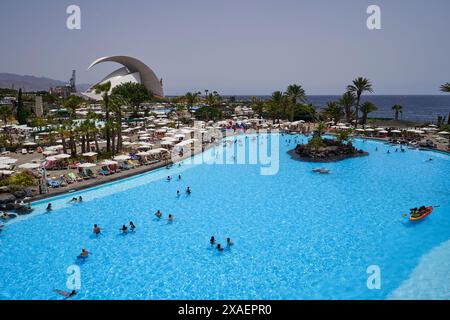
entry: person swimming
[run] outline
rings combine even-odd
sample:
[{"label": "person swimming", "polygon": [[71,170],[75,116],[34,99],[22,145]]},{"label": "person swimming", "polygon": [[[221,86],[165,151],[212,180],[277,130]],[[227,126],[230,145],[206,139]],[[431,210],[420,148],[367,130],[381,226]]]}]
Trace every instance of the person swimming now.
[{"label": "person swimming", "polygon": [[123,232],[124,234],[128,232],[128,229],[124,224],[119,230]]},{"label": "person swimming", "polygon": [[216,243],[215,237],[213,236],[211,236],[210,240],[210,244],[213,245]]},{"label": "person swimming", "polygon": [[82,196],[79,196],[78,201],[78,202],[82,202],[83,200]]},{"label": "person swimming", "polygon": [[72,297],[76,295],[78,292],[75,290],[73,290],[70,292],[57,289],[54,289],[53,291],[63,296],[67,299]]},{"label": "person swimming", "polygon": [[216,245],[218,246],[216,247],[219,252],[222,252],[224,250],[220,243]]},{"label": "person swimming", "polygon": [[178,175],[178,180],[181,180],[181,175]]},{"label": "person swimming", "polygon": [[189,186],[188,186],[186,190],[186,191],[187,194],[191,194],[192,191],[191,190]]},{"label": "person swimming", "polygon": [[133,222],[131,221],[129,222],[130,226],[130,230],[133,232],[134,232],[136,227],[135,226]]},{"label": "person swimming", "polygon": [[162,214],[160,210],[157,210],[157,212],[155,214],[156,217],[160,219],[162,218]]},{"label": "person swimming", "polygon": [[387,154],[390,154],[390,150],[389,151],[388,149]]},{"label": "person swimming", "polygon": [[96,224],[94,224],[93,231],[93,232],[95,235],[99,235],[101,232],[101,228]]},{"label": "person swimming", "polygon": [[68,202],[76,202],[79,200],[75,197],[74,197]]},{"label": "person swimming", "polygon": [[52,209],[52,203],[48,203],[46,210],[49,211],[53,210]]},{"label": "person swimming", "polygon": [[79,256],[79,258],[87,258],[89,255],[89,251],[83,248]]},{"label": "person swimming", "polygon": [[229,247],[233,245],[234,244],[229,237],[228,239],[227,237],[227,246]]},{"label": "person swimming", "polygon": [[169,214],[168,218],[168,222],[173,222],[174,220],[174,218],[172,214]]},{"label": "person swimming", "polygon": [[167,181],[171,181],[172,178],[169,176],[167,177]]},{"label": "person swimming", "polygon": [[180,195],[180,191],[178,189],[177,191],[177,197],[181,196]]}]

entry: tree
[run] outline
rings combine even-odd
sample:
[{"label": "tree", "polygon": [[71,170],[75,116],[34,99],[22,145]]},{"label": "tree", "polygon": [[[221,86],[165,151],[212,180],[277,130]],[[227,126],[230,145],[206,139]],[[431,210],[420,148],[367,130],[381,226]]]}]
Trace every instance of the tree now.
[{"label": "tree", "polygon": [[37,128],[38,128],[39,131],[41,131],[43,127],[47,126],[48,122],[45,118],[39,117],[35,117],[31,122],[31,126]]},{"label": "tree", "polygon": [[443,84],[440,88],[441,91],[444,92],[450,92],[450,82],[446,82],[448,83]]},{"label": "tree", "polygon": [[122,96],[130,105],[133,109],[133,116],[137,118],[140,105],[141,104],[146,101],[150,101],[153,97],[153,93],[149,92],[145,86],[139,83],[127,82],[114,87],[111,93],[113,95]]},{"label": "tree", "polygon": [[355,79],[354,78],[352,85],[347,86],[347,91],[349,91],[356,94],[355,115],[355,121],[356,119],[355,127],[359,126],[358,125],[358,121],[361,95],[365,92],[367,92],[374,93],[373,88],[371,82],[367,78],[359,77]]},{"label": "tree", "polygon": [[269,113],[271,117],[274,121],[278,120],[284,117],[286,109],[286,106],[288,102],[287,96],[285,95],[280,91],[277,91],[272,94],[271,98],[267,101]]},{"label": "tree", "polygon": [[223,114],[221,110],[214,106],[211,106],[208,105],[200,107],[196,112],[195,115],[198,119],[207,121],[212,120],[216,120],[221,118]]},{"label": "tree", "polygon": [[354,106],[355,102],[355,96],[353,92],[347,91],[348,92],[344,93],[339,101],[339,104],[343,107],[346,118],[346,123],[351,123],[352,118],[353,114],[352,107]]},{"label": "tree", "polygon": [[337,102],[328,102],[325,107],[323,113],[324,111],[324,114],[336,122],[339,122],[344,114],[341,105]]},{"label": "tree", "polygon": [[110,98],[111,110],[114,114],[116,116],[114,116],[116,124],[114,127],[115,131],[117,131],[117,143],[115,148],[113,142],[112,149],[117,151],[118,152],[122,151],[123,146],[122,141],[123,143],[122,136],[122,120],[123,116],[122,111],[122,107],[127,105],[128,101],[122,96],[113,94]]},{"label": "tree", "polygon": [[344,143],[343,142],[349,141],[350,137],[350,131],[348,130],[342,130],[338,133],[337,137],[337,141],[340,143]]},{"label": "tree", "polygon": [[397,121],[400,113],[401,115],[403,111],[401,110],[403,109],[401,105],[396,104],[396,105],[393,106],[392,109],[393,110],[395,111],[395,120]]},{"label": "tree", "polygon": [[0,117],[2,120],[5,127],[7,124],[8,119],[12,116],[12,112],[10,108],[8,106],[4,105],[0,107]]},{"label": "tree", "polygon": [[[109,92],[111,88],[111,82],[109,81],[101,84],[97,84],[94,88],[96,94],[101,94],[102,96],[104,106],[105,110],[105,123],[109,123],[110,114],[109,105]],[[108,154],[111,150],[111,144],[110,131],[108,127],[107,126],[105,135],[106,137],[106,147]]]},{"label": "tree", "polygon": [[[217,106],[220,102],[222,99],[220,95],[219,95],[217,91],[212,91],[214,92],[208,93],[206,94],[205,99],[205,103],[209,106]],[[205,92],[209,92],[209,90],[205,90]]]},{"label": "tree", "polygon": [[72,119],[75,118],[76,109],[78,109],[85,101],[84,99],[78,96],[72,95],[68,97],[63,101],[63,106],[68,109],[70,110],[70,115]]},{"label": "tree", "polygon": [[295,109],[298,103],[305,103],[306,99],[306,95],[305,90],[301,87],[303,86],[299,85],[294,84],[288,86],[286,91],[285,93],[288,98],[290,112],[289,113],[290,118],[289,118],[292,123],[293,119],[294,121]]},{"label": "tree", "polygon": [[264,101],[261,101],[263,100],[257,98],[256,96],[252,96],[251,98],[251,102],[250,107],[257,113],[261,116],[263,114],[265,106]]},{"label": "tree", "polygon": [[317,136],[321,137],[326,131],[326,124],[322,121],[321,121],[317,124],[316,131]]},{"label": "tree", "polygon": [[17,103],[17,120],[21,126],[22,125],[27,124],[28,114],[28,113],[25,108],[23,101],[22,93],[22,89],[19,89]]},{"label": "tree", "polygon": [[368,114],[372,112],[377,111],[377,107],[372,103],[370,102],[366,102],[361,105],[362,119],[362,124],[365,125],[367,121],[368,115]]},{"label": "tree", "polygon": [[192,107],[199,101],[199,97],[201,94],[201,92],[191,93],[193,92],[187,92],[183,98],[182,100],[183,100],[186,106],[189,113],[193,112],[192,111]]}]

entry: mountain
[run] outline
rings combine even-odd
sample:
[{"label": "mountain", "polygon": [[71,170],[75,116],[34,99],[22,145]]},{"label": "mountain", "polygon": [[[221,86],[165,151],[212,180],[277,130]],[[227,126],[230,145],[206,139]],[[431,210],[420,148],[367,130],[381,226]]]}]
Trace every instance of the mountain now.
[{"label": "mountain", "polygon": [[[50,87],[63,86],[68,83],[62,81],[44,77],[39,77],[28,75],[21,75],[9,73],[0,73],[0,88],[12,88],[17,89],[22,88],[23,91],[29,91],[27,92],[36,91],[47,91]],[[85,91],[92,85],[86,84],[77,84],[77,91]]]}]

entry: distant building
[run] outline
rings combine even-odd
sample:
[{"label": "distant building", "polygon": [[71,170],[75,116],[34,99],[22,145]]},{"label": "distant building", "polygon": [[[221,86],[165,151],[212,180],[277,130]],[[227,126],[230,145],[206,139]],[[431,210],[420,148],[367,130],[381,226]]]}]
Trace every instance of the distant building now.
[{"label": "distant building", "polygon": [[17,101],[15,97],[2,97],[4,98],[0,99],[0,105],[14,105],[16,101]]},{"label": "distant building", "polygon": [[72,75],[67,85],[61,86],[57,86],[49,89],[49,92],[59,97],[64,99],[68,97],[73,93],[77,93],[76,86],[76,72],[77,71],[73,70]]},{"label": "distant building", "polygon": [[34,112],[37,117],[41,117],[44,115],[43,104],[43,100],[42,96],[36,95],[35,98],[35,103]]},{"label": "distant building", "polygon": [[49,92],[59,97],[64,99],[71,95],[71,89],[69,85],[65,85],[67,86],[58,86],[51,88],[50,88]]},{"label": "distant building", "polygon": [[[142,62],[134,58],[126,56],[113,56],[101,58],[95,61],[90,65],[89,69],[98,64],[105,62],[115,62],[124,66],[111,73],[98,83],[100,84],[110,81],[111,83],[111,90],[118,85],[129,82],[138,83],[143,85],[156,97],[164,97],[162,79],[158,79],[154,72],[146,65]],[[102,99],[101,95],[95,93],[92,86],[88,91],[81,93],[87,97],[96,100],[100,100]]]}]

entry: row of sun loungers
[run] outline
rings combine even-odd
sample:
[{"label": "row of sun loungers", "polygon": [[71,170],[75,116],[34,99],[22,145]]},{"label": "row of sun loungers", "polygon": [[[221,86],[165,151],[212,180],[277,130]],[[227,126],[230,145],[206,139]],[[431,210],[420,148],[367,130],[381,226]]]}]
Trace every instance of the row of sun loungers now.
[{"label": "row of sun loungers", "polygon": [[67,174],[63,175],[58,178],[48,178],[47,183],[49,187],[54,188],[62,187],[71,184],[85,180],[98,178],[96,177],[100,176],[107,176],[112,175],[119,172],[123,170],[128,170],[145,165],[149,165],[154,164],[160,162],[160,160],[153,160],[144,162],[140,162],[135,160],[130,160],[122,162],[118,167],[116,167],[113,169],[106,165],[98,169],[96,173],[92,170],[88,168],[81,170],[77,173],[71,172]]}]

